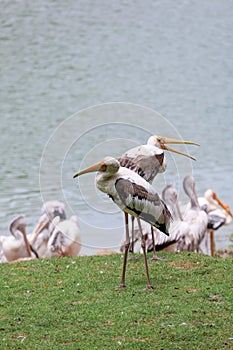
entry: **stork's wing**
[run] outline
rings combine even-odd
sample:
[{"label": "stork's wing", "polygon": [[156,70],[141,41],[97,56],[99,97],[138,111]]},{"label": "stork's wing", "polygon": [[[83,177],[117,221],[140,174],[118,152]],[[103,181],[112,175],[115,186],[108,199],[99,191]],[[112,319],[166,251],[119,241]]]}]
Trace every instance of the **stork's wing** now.
[{"label": "stork's wing", "polygon": [[130,214],[134,216],[139,216],[143,220],[158,228],[163,232],[168,235],[168,227],[171,219],[171,215],[164,202],[160,199],[159,195],[155,192],[152,193],[142,186],[133,182],[128,179],[122,178],[118,178],[115,183],[115,187],[119,197],[124,206],[124,210]]},{"label": "stork's wing", "polygon": [[164,154],[163,152],[159,153],[148,152],[146,148],[142,148],[144,147],[142,145],[139,149],[135,148],[135,152],[131,151],[132,152],[127,152],[123,154],[119,160],[121,166],[129,169],[135,172],[145,179],[146,181],[151,182],[157,174],[159,171],[163,163],[164,159]]}]

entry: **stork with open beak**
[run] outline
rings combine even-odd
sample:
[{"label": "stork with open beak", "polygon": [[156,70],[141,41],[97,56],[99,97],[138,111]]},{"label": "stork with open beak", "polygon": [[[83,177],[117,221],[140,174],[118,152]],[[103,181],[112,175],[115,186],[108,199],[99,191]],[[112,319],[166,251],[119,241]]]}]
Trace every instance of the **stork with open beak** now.
[{"label": "stork with open beak", "polygon": [[143,252],[147,279],[147,288],[152,289],[150,281],[146,256],[145,244],[145,240],[143,235],[139,218],[160,229],[164,234],[168,235],[168,230],[171,219],[171,215],[166,206],[150,183],[148,182],[139,175],[131,170],[124,167],[121,167],[119,161],[111,157],[105,157],[103,160],[77,173],[73,177],[75,178],[83,174],[93,172],[97,172],[96,179],[96,185],[99,190],[109,195],[109,196],[120,209],[125,213],[126,231],[126,240],[123,265],[121,282],[119,288],[125,287],[125,275],[128,250],[130,242],[129,238],[128,215],[129,214],[137,218],[141,236],[141,244]]},{"label": "stork with open beak", "polygon": [[[164,151],[165,150],[179,154],[189,158],[195,161],[195,158],[179,150],[174,149],[166,145],[169,144],[183,144],[200,146],[199,144],[194,142],[174,139],[169,138],[155,135],[150,137],[145,145],[138,146],[129,150],[122,155],[119,160],[121,166],[130,169],[138,174],[151,184],[158,173],[163,173],[166,169],[166,162],[165,158]],[[155,247],[156,245],[154,237],[153,226],[151,226],[151,233],[153,245],[153,260],[160,260],[157,256]],[[134,257],[134,218],[132,215],[132,257]]]}]

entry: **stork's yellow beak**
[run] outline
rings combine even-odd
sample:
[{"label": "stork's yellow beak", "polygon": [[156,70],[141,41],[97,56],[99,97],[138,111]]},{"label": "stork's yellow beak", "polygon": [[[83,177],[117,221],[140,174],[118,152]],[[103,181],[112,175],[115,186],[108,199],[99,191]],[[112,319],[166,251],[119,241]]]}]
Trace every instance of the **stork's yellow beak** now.
[{"label": "stork's yellow beak", "polygon": [[214,191],[213,199],[214,198],[221,207],[225,210],[227,214],[231,216],[233,219],[233,214],[232,214],[228,205],[223,203],[218,197]]},{"label": "stork's yellow beak", "polygon": [[176,153],[187,157],[193,160],[197,160],[195,158],[183,152],[172,148],[166,145],[167,144],[186,144],[200,146],[200,144],[196,143],[196,142],[180,140],[173,139],[165,137],[157,136],[156,136],[161,148],[162,149]]},{"label": "stork's yellow beak", "polygon": [[73,178],[75,178],[81,175],[86,173],[99,171],[101,170],[103,171],[104,166],[106,166],[104,162],[105,161],[101,161],[84,169],[79,172],[75,173],[73,176]]}]

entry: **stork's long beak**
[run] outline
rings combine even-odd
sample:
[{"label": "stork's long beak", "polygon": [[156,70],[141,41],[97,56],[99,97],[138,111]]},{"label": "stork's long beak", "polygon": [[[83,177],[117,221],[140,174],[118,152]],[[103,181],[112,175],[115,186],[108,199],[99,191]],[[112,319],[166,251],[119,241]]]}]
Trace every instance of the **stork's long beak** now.
[{"label": "stork's long beak", "polygon": [[73,178],[75,178],[81,175],[86,173],[100,171],[98,170],[102,169],[105,164],[103,161],[101,161],[97,163],[84,169],[79,172],[75,173],[73,176]]},{"label": "stork's long beak", "polygon": [[221,207],[225,210],[227,214],[231,216],[233,219],[233,214],[232,214],[228,205],[223,203],[222,202],[218,197],[215,192],[213,196],[213,197]]},{"label": "stork's long beak", "polygon": [[157,140],[158,140],[160,144],[162,149],[176,153],[187,157],[193,160],[197,160],[195,158],[183,152],[172,148],[166,145],[167,143],[172,144],[186,144],[200,146],[200,144],[193,142],[189,141],[179,140],[169,138],[158,136],[157,135]]}]

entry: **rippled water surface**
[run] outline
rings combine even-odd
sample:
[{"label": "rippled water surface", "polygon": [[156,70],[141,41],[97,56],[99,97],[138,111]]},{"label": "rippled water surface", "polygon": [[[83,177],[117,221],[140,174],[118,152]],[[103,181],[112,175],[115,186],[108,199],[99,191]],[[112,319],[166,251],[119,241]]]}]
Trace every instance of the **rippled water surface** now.
[{"label": "rippled water surface", "polygon": [[[0,102],[1,134],[0,142],[1,156],[1,169],[0,224],[1,234],[7,235],[10,220],[20,213],[26,213],[29,233],[38,218],[43,198],[66,200],[67,210],[80,216],[84,246],[115,246],[122,237],[122,215],[107,199],[95,190],[93,176],[83,180],[85,201],[78,196],[77,183],[72,180],[73,172],[79,169],[81,161],[84,166],[107,151],[115,156],[134,145],[146,142],[149,133],[155,134],[168,131],[162,127],[162,118],[152,122],[150,131],[136,128],[145,119],[149,120],[147,115],[137,116],[135,126],[129,116],[130,126],[115,125],[93,129],[79,139],[75,139],[75,131],[78,138],[84,124],[90,129],[95,123],[93,112],[82,112],[72,127],[67,127],[67,118],[79,111],[91,106],[111,102],[123,102],[140,105],[159,112],[170,126],[168,137],[175,131],[184,138],[199,142],[202,148],[189,150],[198,160],[192,165],[198,194],[202,196],[206,189],[213,188],[219,195],[221,199],[233,208],[232,193],[233,156],[232,151],[233,79],[232,74],[233,40],[231,28],[233,8],[232,2],[225,0],[221,1],[147,1],[99,2],[83,1],[49,1],[32,2],[20,0],[16,1],[0,1],[0,40],[1,54],[0,58],[1,88]],[[42,170],[43,190],[42,197],[39,183],[42,152],[56,130],[64,130],[53,145],[53,156]],[[155,184],[160,192],[164,183],[173,182],[179,187],[182,179],[175,175],[175,163],[168,155],[168,169],[166,175]],[[232,225],[216,232],[217,249],[229,245],[229,235],[232,231]],[[110,114],[113,121],[127,123],[127,111],[124,116],[110,112],[97,113],[98,123],[106,123]],[[54,171],[62,180],[62,196],[54,177]],[[118,228],[117,234],[112,235],[111,227]],[[62,165],[59,157],[65,150],[65,154]],[[118,143],[110,141],[115,138],[120,139]],[[89,228],[82,222],[91,224]],[[104,210],[109,211],[106,216]]]}]

